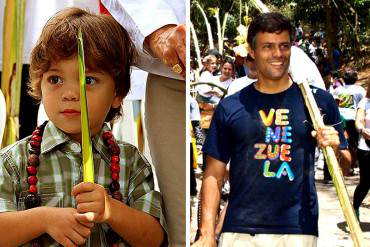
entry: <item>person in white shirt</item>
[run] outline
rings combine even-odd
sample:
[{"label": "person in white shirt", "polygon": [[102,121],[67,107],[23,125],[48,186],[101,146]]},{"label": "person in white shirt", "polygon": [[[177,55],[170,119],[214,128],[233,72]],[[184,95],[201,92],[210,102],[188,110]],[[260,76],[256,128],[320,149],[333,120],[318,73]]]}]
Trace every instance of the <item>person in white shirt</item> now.
[{"label": "person in white shirt", "polygon": [[257,72],[256,67],[254,63],[254,59],[248,54],[245,59],[244,65],[247,66],[248,75],[235,79],[231,84],[228,89],[227,97],[228,96],[234,94],[255,81],[256,81],[257,77]]},{"label": "person in white shirt", "polygon": [[360,171],[360,181],[354,192],[353,206],[359,220],[359,209],[362,202],[368,193],[370,188],[370,83],[368,83],[366,95],[363,99],[359,102],[357,110],[355,123],[357,131],[359,132],[360,136],[358,144],[358,159]]},{"label": "person in white shirt", "polygon": [[149,72],[145,98],[145,122],[152,159],[158,179],[158,185],[163,195],[165,208],[165,215],[168,227],[169,246],[185,246],[186,230],[186,170],[185,134],[186,118],[185,61],[185,19],[186,9],[184,0],[102,0],[103,5],[108,11],[129,33],[140,55],[136,65],[145,71]]},{"label": "person in white shirt", "polygon": [[199,103],[203,106],[205,104],[211,104],[205,107],[208,108],[214,108],[223,97],[226,93],[230,85],[233,81],[233,76],[235,72],[235,67],[233,61],[230,59],[225,59],[221,64],[220,69],[221,67],[221,75],[215,76],[209,76],[207,80],[203,81],[199,80],[199,82],[208,82],[213,83],[213,85],[205,84],[196,85],[195,89],[198,94],[197,99]]},{"label": "person in white shirt", "polygon": [[213,74],[217,69],[217,57],[213,55],[208,55],[203,58],[203,68],[202,70],[198,81],[201,82],[211,82],[215,81],[214,78]]},{"label": "person in white shirt", "polygon": [[361,85],[356,84],[358,77],[357,72],[350,68],[346,68],[343,73],[342,77],[345,83],[345,86],[340,86],[335,89],[333,93],[334,98],[339,101],[339,105],[338,103],[340,113],[346,121],[346,129],[348,136],[349,149],[351,153],[352,157],[352,169],[355,167],[357,158],[356,157],[358,142],[359,135],[356,130],[355,123],[356,112],[359,103],[365,95],[366,93],[365,89]]},{"label": "person in white shirt", "polygon": [[235,65],[231,58],[226,57],[224,60],[221,64],[220,69],[221,67],[221,75],[215,77],[218,79],[215,81],[219,82],[222,87],[227,90],[231,84],[234,80],[235,70]]}]

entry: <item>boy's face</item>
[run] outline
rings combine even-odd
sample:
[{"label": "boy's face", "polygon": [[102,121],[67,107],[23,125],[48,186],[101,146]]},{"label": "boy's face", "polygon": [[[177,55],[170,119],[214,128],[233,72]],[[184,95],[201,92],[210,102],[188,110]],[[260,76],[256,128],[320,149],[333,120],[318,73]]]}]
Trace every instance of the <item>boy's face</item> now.
[{"label": "boy's face", "polygon": [[[81,139],[80,99],[79,72],[78,67],[77,56],[69,59],[63,60],[51,64],[49,70],[44,73],[41,81],[42,101],[49,119],[59,128],[69,135],[73,140],[80,141]],[[99,132],[110,109],[119,107],[123,98],[115,94],[115,84],[112,76],[103,71],[94,71],[86,68],[86,90],[88,105],[88,112],[91,135],[94,135]]]},{"label": "boy's face", "polygon": [[291,48],[289,32],[287,31],[283,31],[280,33],[275,33],[261,32],[257,33],[256,38],[255,49],[250,49],[250,54],[255,60],[255,64],[257,68],[259,76],[262,79],[272,81],[277,81],[281,79],[287,75],[290,59]]}]

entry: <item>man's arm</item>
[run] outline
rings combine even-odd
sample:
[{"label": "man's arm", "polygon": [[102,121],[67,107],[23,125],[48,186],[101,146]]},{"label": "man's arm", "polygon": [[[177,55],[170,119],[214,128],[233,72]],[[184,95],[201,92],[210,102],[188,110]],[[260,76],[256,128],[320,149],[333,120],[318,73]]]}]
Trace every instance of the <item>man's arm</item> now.
[{"label": "man's arm", "polygon": [[203,180],[202,188],[201,201],[201,207],[202,211],[201,216],[201,224],[200,229],[201,235],[199,239],[193,246],[216,246],[215,235],[215,231],[216,217],[218,210],[220,202],[220,194],[223,182],[226,169],[226,164],[208,155],[207,158],[207,166]]}]

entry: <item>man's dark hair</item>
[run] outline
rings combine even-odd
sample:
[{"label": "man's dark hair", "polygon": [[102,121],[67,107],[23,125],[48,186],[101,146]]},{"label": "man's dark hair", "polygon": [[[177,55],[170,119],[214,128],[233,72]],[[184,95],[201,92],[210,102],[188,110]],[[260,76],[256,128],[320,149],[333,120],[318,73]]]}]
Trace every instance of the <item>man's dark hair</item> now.
[{"label": "man's dark hair", "polygon": [[349,68],[346,68],[343,74],[343,79],[346,84],[351,85],[355,83],[358,79],[358,76],[357,71],[354,70]]},{"label": "man's dark hair", "polygon": [[254,18],[249,27],[248,31],[247,42],[254,51],[256,44],[256,39],[257,33],[261,32],[276,33],[280,33],[284,31],[288,31],[289,33],[291,43],[294,41],[295,29],[288,18],[277,12],[273,12],[269,13],[265,13],[261,14]]}]

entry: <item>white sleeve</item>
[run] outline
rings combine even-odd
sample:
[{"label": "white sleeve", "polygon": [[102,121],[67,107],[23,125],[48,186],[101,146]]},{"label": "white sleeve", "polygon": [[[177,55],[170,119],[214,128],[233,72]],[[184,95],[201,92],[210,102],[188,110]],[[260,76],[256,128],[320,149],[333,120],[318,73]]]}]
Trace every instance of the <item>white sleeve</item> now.
[{"label": "white sleeve", "polygon": [[369,100],[365,97],[361,99],[357,106],[357,109],[364,109],[365,111],[365,108],[366,102]]},{"label": "white sleeve", "polygon": [[[154,74],[177,79],[183,79],[180,75],[173,73],[167,66],[163,64],[161,60],[155,57],[146,50],[143,44],[145,37],[161,27],[170,24],[179,24],[183,21],[179,16],[183,15],[185,20],[185,12],[179,14],[179,11],[183,9],[182,6],[177,7],[164,0],[102,0],[102,3],[112,16],[125,28],[136,47],[138,55],[137,67]],[[185,6],[185,1],[181,0],[179,5]]]},{"label": "white sleeve", "polygon": [[129,33],[135,44],[143,44],[145,37],[161,27],[170,24],[180,24],[171,6],[164,1],[160,0],[102,0],[102,2],[105,7],[111,14]]}]

